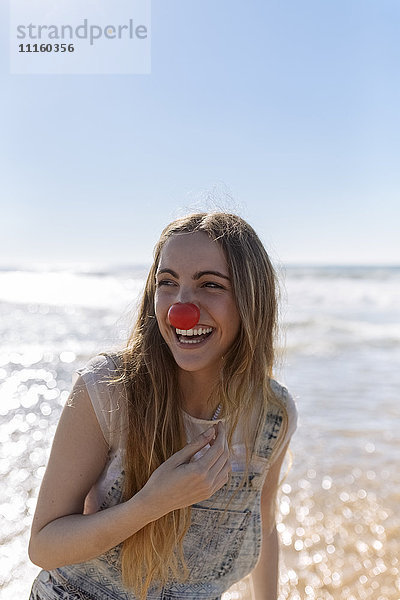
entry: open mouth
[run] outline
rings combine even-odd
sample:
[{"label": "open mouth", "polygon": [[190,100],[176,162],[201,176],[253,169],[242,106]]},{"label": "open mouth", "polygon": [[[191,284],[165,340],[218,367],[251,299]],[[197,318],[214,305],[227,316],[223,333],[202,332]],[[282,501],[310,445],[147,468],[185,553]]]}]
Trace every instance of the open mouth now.
[{"label": "open mouth", "polygon": [[175,334],[179,343],[187,345],[197,345],[202,343],[212,335],[214,328],[210,327],[202,327],[198,328],[194,328],[189,330],[183,330],[172,328],[175,330]]}]

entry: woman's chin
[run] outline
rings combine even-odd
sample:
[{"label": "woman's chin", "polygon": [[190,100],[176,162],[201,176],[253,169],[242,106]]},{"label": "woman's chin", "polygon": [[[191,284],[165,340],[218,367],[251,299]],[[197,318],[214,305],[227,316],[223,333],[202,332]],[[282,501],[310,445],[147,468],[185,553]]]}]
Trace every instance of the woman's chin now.
[{"label": "woman's chin", "polygon": [[174,358],[178,368],[188,372],[198,373],[207,372],[217,372],[219,367],[222,361],[222,357],[208,357],[205,361],[204,357],[183,357],[177,353],[173,353]]}]

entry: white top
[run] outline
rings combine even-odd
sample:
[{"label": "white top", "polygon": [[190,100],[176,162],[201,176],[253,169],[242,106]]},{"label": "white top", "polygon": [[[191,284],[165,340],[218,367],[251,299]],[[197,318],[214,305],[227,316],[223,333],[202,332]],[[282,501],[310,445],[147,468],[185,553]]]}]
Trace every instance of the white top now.
[{"label": "white top", "polygon": [[[90,491],[86,499],[84,513],[89,514],[98,511],[112,482],[116,480],[120,474],[123,467],[123,454],[125,443],[127,417],[124,403],[120,402],[117,385],[108,386],[105,382],[107,377],[116,375],[116,364],[110,356],[98,355],[89,360],[85,366],[77,370],[73,375],[73,384],[77,379],[79,374],[83,378],[97,418],[105,439],[109,447],[107,463],[101,475]],[[296,405],[292,397],[282,385],[271,379],[271,385],[284,402],[288,413],[288,427],[282,448],[291,437],[296,429],[298,416]],[[242,471],[245,460],[245,445],[243,441],[241,428],[239,423],[233,434],[231,459],[232,471]],[[210,427],[209,426],[225,419],[207,420],[194,417],[182,410],[188,442]],[[253,470],[260,473],[270,464],[269,460],[256,456],[251,465]],[[194,458],[199,458],[209,447],[208,443]],[[257,415],[253,417],[255,423]]]}]

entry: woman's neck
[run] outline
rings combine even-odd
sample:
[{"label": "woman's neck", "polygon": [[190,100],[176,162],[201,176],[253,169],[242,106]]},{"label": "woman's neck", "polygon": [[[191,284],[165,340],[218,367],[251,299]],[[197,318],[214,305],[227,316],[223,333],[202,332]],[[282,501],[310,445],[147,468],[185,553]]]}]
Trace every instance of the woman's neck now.
[{"label": "woman's neck", "polygon": [[209,400],[216,382],[215,377],[211,377],[209,374],[199,373],[194,373],[180,370],[179,375],[179,383],[183,404],[182,409],[193,417],[210,420],[212,418],[218,405],[211,404]]}]

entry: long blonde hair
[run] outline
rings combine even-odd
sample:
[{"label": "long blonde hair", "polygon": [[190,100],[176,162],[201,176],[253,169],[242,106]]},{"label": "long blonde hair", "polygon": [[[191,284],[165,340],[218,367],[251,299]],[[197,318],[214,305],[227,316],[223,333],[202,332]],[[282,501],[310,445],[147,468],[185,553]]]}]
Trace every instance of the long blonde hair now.
[{"label": "long blonde hair", "polygon": [[[154,305],[156,273],[164,245],[171,236],[182,233],[204,232],[223,249],[228,265],[234,294],[241,321],[239,333],[230,350],[225,354],[218,384],[209,403],[222,404],[222,414],[229,415],[228,443],[231,447],[233,432],[240,418],[244,431],[246,450],[246,477],[251,456],[263,427],[268,409],[273,405],[279,408],[283,417],[280,435],[273,452],[279,451],[279,442],[284,436],[287,420],[286,410],[269,385],[274,363],[274,342],[277,331],[277,278],[267,253],[253,228],[237,215],[218,212],[191,214],[175,220],[164,229],[154,251],[154,260],[149,272],[137,319],[125,347],[120,353],[122,375],[113,382],[123,383],[126,391],[128,422],[124,469],[125,473],[123,499],[128,500],[144,486],[155,469],[186,444],[180,398],[175,391],[179,389],[177,366],[167,345],[162,337],[157,324]],[[164,585],[171,580],[184,581],[188,574],[183,552],[182,541],[190,525],[191,513],[189,506],[169,513],[144,527],[122,543],[122,576],[125,586],[133,590],[135,595],[144,600],[151,584]],[[249,417],[256,409],[258,416],[257,427],[252,431]]]}]

